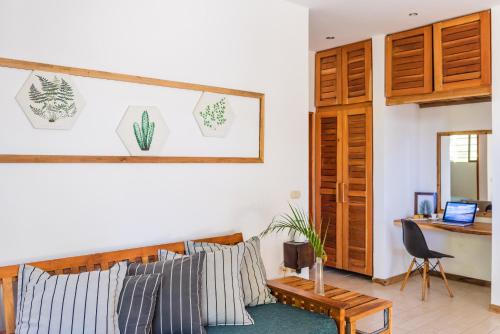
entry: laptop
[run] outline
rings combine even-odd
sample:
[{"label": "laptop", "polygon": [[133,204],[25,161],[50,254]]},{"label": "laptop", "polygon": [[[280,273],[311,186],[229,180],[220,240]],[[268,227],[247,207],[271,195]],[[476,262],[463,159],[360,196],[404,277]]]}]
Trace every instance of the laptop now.
[{"label": "laptop", "polygon": [[439,222],[443,224],[453,225],[458,226],[468,226],[473,224],[474,222],[477,209],[477,203],[450,202],[447,201],[443,217]]}]

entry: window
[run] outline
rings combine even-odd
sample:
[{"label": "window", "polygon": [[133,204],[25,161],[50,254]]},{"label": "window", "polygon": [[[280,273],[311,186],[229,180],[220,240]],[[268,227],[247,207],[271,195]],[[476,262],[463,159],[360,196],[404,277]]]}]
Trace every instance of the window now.
[{"label": "window", "polygon": [[453,162],[476,162],[478,158],[478,134],[472,134],[470,135],[454,135],[450,136],[450,160]]}]

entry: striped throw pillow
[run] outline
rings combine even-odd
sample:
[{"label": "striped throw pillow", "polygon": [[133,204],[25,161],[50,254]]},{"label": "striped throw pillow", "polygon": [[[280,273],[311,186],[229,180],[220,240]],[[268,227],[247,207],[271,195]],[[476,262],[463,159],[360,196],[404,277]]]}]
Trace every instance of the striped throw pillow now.
[{"label": "striped throw pillow", "polygon": [[128,272],[129,275],[140,275],[158,273],[162,274],[153,321],[153,328],[152,332],[155,334],[177,333],[204,334],[205,330],[202,324],[201,311],[200,313],[201,280],[205,253],[201,253],[188,257],[184,257],[180,255],[170,256],[167,261],[162,261],[146,264],[135,263],[129,265]]},{"label": "striped throw pillow", "polygon": [[21,265],[19,269],[18,284],[18,306],[16,334],[41,333],[119,333],[117,307],[120,293],[127,268],[125,261],[115,265],[108,270],[87,272],[76,274],[56,275],[52,276],[40,269],[29,265]]},{"label": "striped throw pillow", "polygon": [[[275,303],[276,299],[271,293],[270,289],[267,286],[267,279],[264,265],[262,259],[260,249],[260,239],[257,237],[253,237],[245,242],[245,252],[242,263],[240,272],[243,291],[244,302],[246,306],[255,306],[265,304]],[[206,251],[208,252],[225,248],[229,246],[212,243],[187,241],[185,243],[186,253],[192,254],[198,251]]]},{"label": "striped throw pillow", "polygon": [[118,306],[118,319],[120,334],[150,334],[156,302],[157,293],[160,285],[161,274],[151,274],[147,275],[129,276],[125,277],[121,294]]},{"label": "striped throw pillow", "polygon": [[[244,305],[243,300],[241,284],[239,273],[245,247],[243,243],[238,244],[238,245],[215,251],[206,253],[206,258],[203,264],[202,290],[201,306],[203,323],[208,326],[227,325],[249,325],[253,324],[253,320],[247,312]],[[166,251],[160,251],[159,258],[166,258],[173,253]]]}]

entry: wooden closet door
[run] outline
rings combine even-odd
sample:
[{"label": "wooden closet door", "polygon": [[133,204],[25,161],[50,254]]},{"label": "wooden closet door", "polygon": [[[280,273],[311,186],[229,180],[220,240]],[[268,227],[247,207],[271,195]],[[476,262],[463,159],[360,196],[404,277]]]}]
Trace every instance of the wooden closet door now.
[{"label": "wooden closet door", "polygon": [[372,101],[372,45],[371,40],[360,42],[342,47],[342,88],[343,104],[351,104],[369,101]]},{"label": "wooden closet door", "polygon": [[352,107],[344,112],[343,123],[343,143],[342,148],[344,157],[342,166],[343,180],[342,188],[343,216],[343,269],[368,275],[372,275],[372,110],[371,106]]},{"label": "wooden closet door", "polygon": [[431,93],[433,91],[432,52],[432,26],[423,27],[386,36],[386,97],[397,96]]},{"label": "wooden closet door", "polygon": [[342,132],[342,121],[338,111],[323,111],[316,113],[315,133],[316,137],[315,150],[316,160],[315,187],[316,227],[319,231],[322,237],[326,237],[325,247],[327,255],[326,265],[341,268],[342,264],[342,204],[340,200],[340,188],[339,186],[342,182],[342,148],[341,144]]},{"label": "wooden closet door", "polygon": [[332,49],[318,52],[316,55],[315,92],[316,107],[337,105],[342,103],[341,94],[341,48]]},{"label": "wooden closet door", "polygon": [[471,88],[479,86],[487,86],[491,84],[491,60],[490,11],[482,12],[434,24],[434,59],[435,81],[434,83],[436,91],[444,91],[463,88]]}]

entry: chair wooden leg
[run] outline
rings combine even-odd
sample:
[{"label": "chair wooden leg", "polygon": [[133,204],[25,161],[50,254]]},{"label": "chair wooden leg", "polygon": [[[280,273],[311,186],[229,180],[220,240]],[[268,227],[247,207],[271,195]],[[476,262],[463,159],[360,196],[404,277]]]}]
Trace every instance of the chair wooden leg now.
[{"label": "chair wooden leg", "polygon": [[454,297],[454,296],[451,289],[449,285],[443,268],[439,260],[437,260],[437,262],[439,266],[441,275],[443,279],[445,285],[449,293],[450,297]]},{"label": "chair wooden leg", "polygon": [[430,289],[430,285],[431,275],[429,273],[430,262],[428,261],[427,279],[427,287],[429,291]]},{"label": "chair wooden leg", "polygon": [[422,301],[425,301],[427,292],[427,288],[428,272],[429,266],[428,259],[425,259],[424,262],[423,270],[422,289]]},{"label": "chair wooden leg", "polygon": [[400,290],[401,291],[403,291],[404,290],[408,280],[412,272],[412,270],[416,260],[413,258],[406,274],[401,287]]}]

